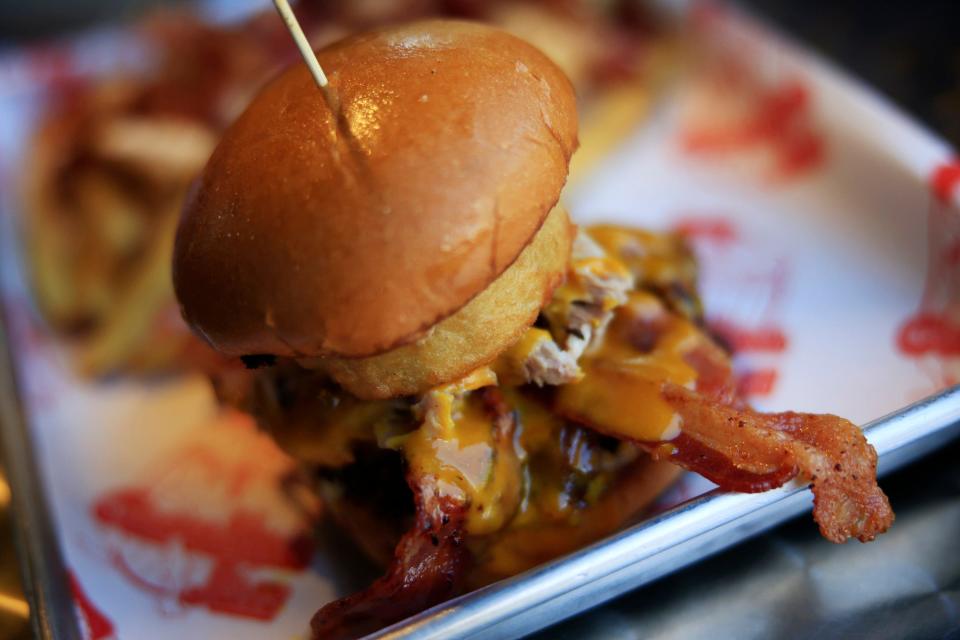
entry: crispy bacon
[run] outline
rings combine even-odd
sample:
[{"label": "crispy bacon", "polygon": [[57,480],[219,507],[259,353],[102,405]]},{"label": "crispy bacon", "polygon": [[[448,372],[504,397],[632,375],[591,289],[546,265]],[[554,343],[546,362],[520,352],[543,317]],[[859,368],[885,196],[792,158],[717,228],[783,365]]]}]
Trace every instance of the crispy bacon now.
[{"label": "crispy bacon", "polygon": [[[667,458],[702,475],[726,488],[746,492],[765,491],[797,476],[810,481],[814,494],[814,516],[824,537],[838,544],[853,536],[864,542],[872,540],[892,524],[894,517],[888,499],[876,483],[877,454],[857,426],[837,416],[788,412],[768,414],[726,406],[697,393],[675,385],[665,385],[663,395],[683,420],[683,437],[671,442],[675,451]],[[709,452],[703,461],[696,454],[705,450]],[[724,459],[728,465],[716,463]]]},{"label": "crispy bacon", "polygon": [[[435,474],[411,464],[408,468],[407,481],[413,492],[416,512],[414,526],[400,539],[387,573],[364,591],[328,604],[317,612],[311,622],[313,638],[330,640],[360,637],[394,623],[459,594],[464,586],[464,580],[472,558],[463,542],[469,504],[442,491]],[[477,391],[489,416],[496,437],[512,445],[516,423],[516,416],[497,387],[485,387]]]},{"label": "crispy bacon", "polygon": [[669,384],[664,391],[665,397],[684,420],[683,434],[673,443],[677,451],[670,459],[682,466],[700,473],[728,490],[744,492],[758,492],[777,487],[798,475],[812,482],[815,497],[814,516],[824,537],[834,542],[842,542],[851,537],[867,542],[892,525],[894,516],[887,498],[876,482],[877,455],[858,427],[845,419],[827,414],[780,413],[765,414],[754,411],[736,397],[734,382],[728,359],[710,341],[705,341],[685,358],[698,372],[697,393]]},{"label": "crispy bacon", "polygon": [[[867,542],[888,528],[894,517],[887,498],[876,484],[877,455],[858,427],[838,416],[794,413],[765,414],[754,411],[738,397],[730,359],[705,333],[701,333],[682,358],[697,372],[694,390],[664,380],[660,393],[680,419],[680,434],[668,441],[642,441],[605,420],[605,414],[586,403],[558,396],[556,408],[566,417],[613,436],[628,439],[650,452],[654,458],[668,460],[702,475],[727,490],[752,493],[775,488],[798,476],[811,483],[814,494],[814,517],[826,539],[840,543],[853,536]],[[613,330],[608,339],[626,338],[639,354],[650,353],[674,315],[664,306],[659,315],[639,314],[624,306],[612,327],[621,329],[622,337]],[[644,388],[651,383],[639,377],[637,384]]]},{"label": "crispy bacon", "polygon": [[456,595],[460,590],[469,555],[462,543],[466,508],[464,504],[440,495],[436,485],[427,478],[410,479],[416,495],[416,525],[401,538],[387,573],[363,591],[327,604],[316,613],[311,621],[312,638],[328,640],[358,638],[401,620]]},{"label": "crispy bacon", "polygon": [[[736,463],[722,451],[707,445],[685,433],[682,433],[661,449],[656,449],[653,458],[667,460],[685,468],[694,471],[719,485],[726,490],[745,493],[755,493],[770,490],[781,486],[796,476],[798,469],[786,460],[781,460],[779,464],[774,464],[765,469],[752,469],[738,467]],[[663,455],[662,451],[670,451],[669,455]]]},{"label": "crispy bacon", "polygon": [[[864,542],[873,539],[892,524],[894,516],[887,498],[876,482],[877,454],[857,426],[837,416],[787,412],[766,415],[745,407],[731,405],[677,385],[664,383],[663,396],[682,420],[681,434],[669,441],[651,442],[632,440],[658,460],[667,460],[700,474],[727,490],[750,493],[773,489],[796,477],[810,481],[814,495],[814,516],[824,537],[838,544],[853,536]],[[624,438],[624,434],[598,422],[587,408],[560,407],[567,417],[614,436]]]}]

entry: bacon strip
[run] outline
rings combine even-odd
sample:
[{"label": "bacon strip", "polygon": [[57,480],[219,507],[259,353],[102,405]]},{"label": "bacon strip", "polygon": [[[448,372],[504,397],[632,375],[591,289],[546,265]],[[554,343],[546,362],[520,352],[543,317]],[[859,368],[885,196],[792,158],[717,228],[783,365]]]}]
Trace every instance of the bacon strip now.
[{"label": "bacon strip", "polygon": [[[715,402],[697,393],[675,385],[666,385],[663,394],[683,420],[683,438],[671,442],[675,450],[668,458],[710,479],[723,487],[746,492],[767,490],[797,475],[811,482],[814,495],[814,516],[824,537],[838,544],[853,536],[863,542],[871,540],[890,527],[894,518],[888,499],[876,483],[877,454],[856,425],[836,416],[788,412],[772,414],[762,414],[749,409],[738,409]],[[755,474],[752,479],[731,477],[729,471],[701,463],[692,452],[699,447],[709,450],[713,460],[725,458],[733,470]]]},{"label": "bacon strip", "polygon": [[[740,468],[724,453],[705,444],[685,433],[681,433],[678,437],[651,451],[653,457],[658,460],[667,460],[685,468],[694,471],[719,485],[725,490],[744,493],[757,493],[773,489],[781,486],[796,476],[799,470],[783,455],[780,460],[763,469]],[[664,455],[662,451],[668,451],[669,455]]]},{"label": "bacon strip", "polygon": [[318,640],[344,640],[361,637],[422,611],[459,593],[468,560],[468,553],[462,545],[463,528],[466,512],[465,504],[439,496],[439,492],[429,478],[412,479],[417,504],[415,526],[401,538],[387,573],[364,590],[326,605],[317,612],[311,621],[312,637]]},{"label": "bacon strip", "polygon": [[[609,415],[576,395],[571,399],[559,394],[555,408],[566,417],[612,436],[627,439],[650,452],[655,459],[668,460],[706,477],[724,489],[739,492],[760,492],[775,488],[798,476],[811,483],[814,494],[814,516],[824,537],[838,543],[854,537],[867,542],[887,529],[895,519],[887,498],[876,483],[877,454],[857,426],[837,416],[794,413],[763,414],[750,409],[738,396],[729,357],[703,333],[684,355],[685,362],[697,371],[695,391],[664,380],[660,389],[661,395],[680,418],[680,435],[668,441],[638,441],[635,434],[624,432],[623,425],[606,424]],[[662,317],[647,315],[620,315],[620,329],[640,355],[651,350],[648,344],[656,344],[664,327],[669,324],[669,311],[664,308]],[[639,376],[635,382],[641,398],[652,382]],[[630,308],[622,307],[619,314],[631,314]],[[599,364],[616,367],[617,361]],[[607,339],[623,338],[612,333]]]},{"label": "bacon strip", "polygon": [[[663,386],[663,396],[682,420],[682,433],[670,441],[648,442],[628,438],[658,460],[667,460],[700,474],[727,490],[752,493],[773,489],[798,476],[810,482],[814,493],[814,516],[825,539],[839,543],[853,536],[865,543],[888,529],[894,518],[888,499],[876,483],[877,455],[858,427],[837,416],[788,412],[768,414],[728,405],[697,392],[668,383]],[[570,407],[560,407],[567,417],[615,437],[626,438],[624,434],[598,422],[584,406],[573,412]]]},{"label": "bacon strip", "polygon": [[[468,504],[442,492],[434,475],[410,463],[407,480],[414,494],[416,516],[414,526],[401,538],[386,574],[363,591],[328,604],[317,612],[311,622],[313,638],[328,640],[355,638],[369,634],[455,596],[461,592],[471,556],[463,543]],[[497,387],[485,387],[478,392],[490,417],[495,438],[512,448],[515,426],[515,416]]]}]

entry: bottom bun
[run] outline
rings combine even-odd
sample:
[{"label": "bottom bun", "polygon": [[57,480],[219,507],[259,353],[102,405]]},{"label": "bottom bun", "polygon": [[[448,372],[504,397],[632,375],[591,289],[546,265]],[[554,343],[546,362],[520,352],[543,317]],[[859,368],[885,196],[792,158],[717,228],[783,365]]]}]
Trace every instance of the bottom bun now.
[{"label": "bottom bun", "polygon": [[528,528],[510,529],[486,543],[486,549],[475,557],[475,563],[465,582],[468,589],[474,589],[517,574],[586,546],[624,527],[640,516],[682,473],[682,468],[668,462],[656,462],[642,453],[640,458],[621,471],[613,485],[605,492],[598,502],[583,510],[575,524],[534,525]]},{"label": "bottom bun", "polygon": [[575,230],[566,212],[558,205],[549,214],[541,228],[511,266],[463,308],[435,325],[422,339],[381,354],[364,358],[329,358],[301,359],[304,367],[322,369],[353,395],[363,399],[377,399],[418,394],[438,385],[453,381],[488,363],[518,339],[535,320],[540,310],[551,299],[554,289],[564,280]]},{"label": "bottom bun", "polygon": [[[492,535],[468,539],[466,543],[473,554],[471,568],[466,577],[465,587],[471,590],[517,574],[586,546],[632,523],[681,475],[683,469],[668,462],[655,462],[644,454],[621,471],[612,485],[597,502],[578,513],[577,523],[537,524]],[[395,548],[401,536],[413,521],[412,509],[405,518],[395,513],[388,516],[370,502],[351,500],[336,484],[320,481],[319,490],[327,512],[348,538],[371,560],[379,566],[386,567],[393,560]]]}]

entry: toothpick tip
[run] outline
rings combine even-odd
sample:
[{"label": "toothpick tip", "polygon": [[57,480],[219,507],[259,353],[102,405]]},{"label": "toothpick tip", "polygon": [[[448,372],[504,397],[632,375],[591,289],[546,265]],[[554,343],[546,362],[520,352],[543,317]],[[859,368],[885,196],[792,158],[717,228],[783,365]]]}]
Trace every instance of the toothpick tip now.
[{"label": "toothpick tip", "polygon": [[274,4],[293,38],[299,51],[318,86],[323,90],[329,85],[328,80],[316,56],[287,0],[274,0]]}]

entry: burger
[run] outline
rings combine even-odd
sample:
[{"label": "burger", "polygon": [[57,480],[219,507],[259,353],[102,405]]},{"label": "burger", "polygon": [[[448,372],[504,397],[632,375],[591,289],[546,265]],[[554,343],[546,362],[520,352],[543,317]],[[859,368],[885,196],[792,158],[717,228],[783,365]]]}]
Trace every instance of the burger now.
[{"label": "burger", "polygon": [[756,413],[737,396],[729,355],[705,328],[696,292],[696,265],[685,245],[674,236],[612,226],[576,228],[559,199],[577,143],[577,101],[572,85],[558,67],[532,45],[493,27],[462,21],[431,20],[384,28],[349,37],[316,52],[331,82],[325,96],[303,64],[293,65],[267,84],[225,134],[188,195],[174,245],[173,281],[183,317],[197,335],[242,366],[221,370],[214,381],[221,400],[250,413],[308,472],[330,515],[369,556],[385,565],[385,574],[364,591],[323,606],[311,622],[315,637],[354,637],[376,630],[469,589],[512,575],[597,539],[632,521],[686,467],[733,491],[763,491],[797,477],[813,484],[814,516],[828,540],[871,539],[890,525],[893,516],[886,497],[876,485],[876,454],[854,425],[833,415]]},{"label": "burger", "polygon": [[[142,375],[214,368],[221,363],[184,328],[175,305],[169,275],[173,236],[187,186],[206,161],[224,127],[232,121],[263,81],[297,53],[273,10],[255,13],[236,24],[212,25],[187,12],[159,12],[137,28],[148,59],[143,67],[90,78],[72,78],[50,92],[48,109],[39,119],[24,165],[21,205],[34,298],[49,327],[70,346],[70,358],[77,372],[85,376]],[[508,0],[475,3],[452,0],[389,0],[370,3],[301,0],[296,9],[311,42],[325,44],[348,34],[385,24],[433,15],[465,16],[497,24],[537,44],[575,83],[581,108],[581,145],[573,172],[582,176],[614,141],[623,135],[646,113],[652,88],[673,57],[669,40],[650,17],[628,2]]]}]

